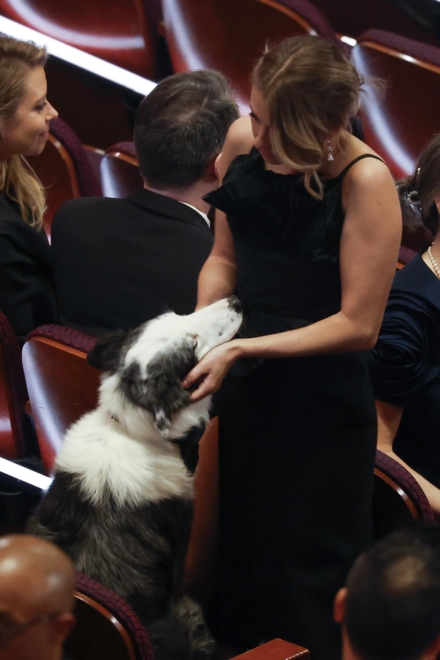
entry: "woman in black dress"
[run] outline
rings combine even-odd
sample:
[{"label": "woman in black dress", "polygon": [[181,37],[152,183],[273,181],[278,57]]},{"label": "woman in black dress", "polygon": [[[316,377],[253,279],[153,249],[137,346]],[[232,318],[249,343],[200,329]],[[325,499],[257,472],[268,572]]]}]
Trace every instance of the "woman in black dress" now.
[{"label": "woman in black dress", "polygon": [[56,306],[48,240],[42,228],[45,200],[41,184],[23,157],[41,154],[47,141],[50,121],[58,115],[46,98],[47,88],[44,67],[47,56],[45,48],[40,48],[31,42],[20,41],[1,34],[0,39],[0,250],[0,310],[6,315],[18,337],[23,340],[28,332],[40,324],[54,322],[56,318]]},{"label": "woman in black dress", "polygon": [[371,353],[368,362],[374,388],[379,421],[378,448],[406,466],[420,483],[436,513],[440,514],[440,282],[440,135],[437,135],[422,152],[413,176],[399,183],[404,222],[411,230],[411,225],[421,220],[435,237],[432,247],[418,255],[395,276],[377,344]]},{"label": "woman in black dress", "polygon": [[251,119],[243,118],[230,129],[219,169],[229,168],[222,187],[207,197],[223,213],[217,213],[215,246],[199,278],[199,307],[237,291],[245,310],[244,336],[210,352],[187,376],[184,387],[199,382],[191,397],[194,401],[218,389],[228,372],[218,396],[220,459],[220,563],[218,585],[208,613],[213,631],[222,642],[235,649],[244,649],[276,636],[310,647],[314,660],[340,658],[339,630],[332,620],[332,601],[356,555],[370,543],[370,517],[377,416],[363,352],[375,344],[397,259],[401,226],[398,199],[389,169],[367,146],[347,132],[350,118],[357,112],[362,81],[354,68],[334,46],[315,36],[291,38],[268,51],[257,64],[252,77]]}]

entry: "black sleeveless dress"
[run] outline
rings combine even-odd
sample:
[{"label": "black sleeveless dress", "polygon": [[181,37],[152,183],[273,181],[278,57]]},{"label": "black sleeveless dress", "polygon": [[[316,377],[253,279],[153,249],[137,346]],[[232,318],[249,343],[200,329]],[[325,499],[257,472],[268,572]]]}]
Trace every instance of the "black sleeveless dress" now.
[{"label": "black sleeveless dress", "polygon": [[[377,426],[374,399],[363,352],[296,358],[240,361],[229,373],[215,402],[219,416],[220,515],[220,551],[218,584],[206,616],[213,632],[222,643],[240,651],[278,636],[309,648],[314,660],[341,659],[339,629],[332,619],[332,602],[356,556],[371,542],[371,507]],[[244,336],[259,336],[281,332],[313,323],[340,311],[341,301],[339,246],[344,217],[341,202],[342,181],[352,162],[338,177],[325,181],[324,200],[316,201],[305,189],[302,175],[281,175],[264,169],[264,161],[256,150],[234,160],[222,187],[204,199],[227,214],[237,261],[237,293],[245,309]]]}]

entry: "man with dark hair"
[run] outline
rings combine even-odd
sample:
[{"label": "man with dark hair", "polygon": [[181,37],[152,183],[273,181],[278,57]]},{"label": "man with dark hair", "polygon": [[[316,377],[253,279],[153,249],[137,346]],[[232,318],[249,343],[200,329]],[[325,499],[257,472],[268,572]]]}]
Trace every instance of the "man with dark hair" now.
[{"label": "man with dark hair", "polygon": [[218,186],[215,163],[229,127],[238,116],[238,108],[225,78],[215,71],[196,71],[172,75],[160,83],[142,102],[137,113],[134,132],[135,145],[144,186],[125,199],[85,198],[69,201],[60,208],[54,219],[52,229],[52,252],[58,300],[60,323],[97,336],[117,328],[130,329],[170,309],[183,315],[192,312],[196,304],[198,274],[211,249],[213,239],[207,216],[209,207],[202,197]]},{"label": "man with dark hair", "polygon": [[337,593],[334,608],[335,620],[342,624],[343,646],[343,660],[423,660],[435,660],[440,650],[440,527],[422,525],[399,530],[378,543],[369,551],[360,556],[349,573],[345,587]]}]

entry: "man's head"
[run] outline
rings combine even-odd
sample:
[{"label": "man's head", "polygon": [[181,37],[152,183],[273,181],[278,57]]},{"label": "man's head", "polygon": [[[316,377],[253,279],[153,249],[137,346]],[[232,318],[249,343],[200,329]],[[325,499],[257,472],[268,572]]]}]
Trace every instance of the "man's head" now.
[{"label": "man's head", "polygon": [[397,531],[378,543],[370,550],[359,557],[349,574],[345,588],[340,590],[336,598],[334,610],[336,622],[343,623],[344,660],[350,657],[365,660],[414,660],[435,658],[440,649],[440,528],[423,525]]},{"label": "man's head", "polygon": [[75,576],[74,570],[69,558],[57,546],[32,536],[22,535],[0,537],[0,660],[60,660],[64,641],[71,629],[75,619],[72,613]]},{"label": "man's head", "polygon": [[157,190],[176,189],[187,189],[208,173],[213,171],[213,164],[216,157],[220,152],[230,125],[239,115],[238,107],[226,79],[220,73],[213,71],[195,71],[184,73],[178,73],[162,81],[141,103],[137,113],[134,132],[134,140],[141,173],[146,185]]}]

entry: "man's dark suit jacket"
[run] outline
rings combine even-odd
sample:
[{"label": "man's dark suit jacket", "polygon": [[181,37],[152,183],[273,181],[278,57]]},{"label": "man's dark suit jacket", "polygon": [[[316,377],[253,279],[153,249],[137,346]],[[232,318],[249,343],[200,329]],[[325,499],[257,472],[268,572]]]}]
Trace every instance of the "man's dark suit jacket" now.
[{"label": "man's dark suit jacket", "polygon": [[0,309],[8,319],[22,344],[28,333],[39,325],[56,322],[56,309],[55,294],[49,245],[44,231],[38,232],[23,220],[15,203],[0,195]]},{"label": "man's dark suit jacket", "polygon": [[85,198],[68,201],[58,211],[52,224],[52,253],[59,308],[60,323],[97,336],[118,328],[127,329],[132,328],[168,310],[181,314],[192,313],[196,304],[198,275],[211,250],[213,237],[208,225],[198,212],[180,202],[144,189],[140,189],[126,199]]}]

